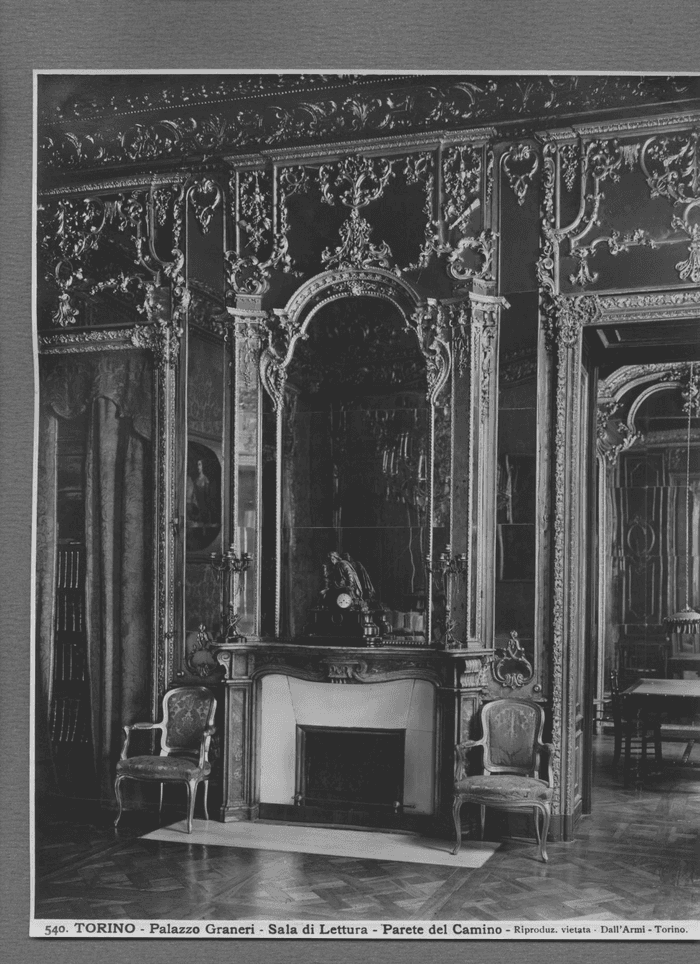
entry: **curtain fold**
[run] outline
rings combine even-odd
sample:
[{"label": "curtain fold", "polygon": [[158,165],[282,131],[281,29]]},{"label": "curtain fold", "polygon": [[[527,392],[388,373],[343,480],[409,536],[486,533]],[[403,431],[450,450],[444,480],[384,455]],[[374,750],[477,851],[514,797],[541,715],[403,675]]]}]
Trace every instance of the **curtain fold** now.
[{"label": "curtain fold", "polygon": [[120,751],[122,726],[149,717],[151,612],[150,510],[151,490],[147,441],[133,430],[131,419],[120,419],[118,407],[111,399],[97,398],[91,408],[86,469],[86,620],[93,745],[102,800],[113,799],[113,770]]},{"label": "curtain fold", "polygon": [[60,501],[59,480],[61,425],[87,412],[85,479],[85,623],[92,740],[99,795],[104,802],[112,802],[114,766],[121,747],[121,726],[150,717],[152,650],[153,561],[152,556],[153,501],[151,453],[153,373],[151,356],[144,352],[105,353],[65,357],[48,356],[40,358],[40,386],[41,396],[37,482],[36,638],[36,720],[37,790],[56,790],[58,781],[49,728],[54,686],[56,586]]}]

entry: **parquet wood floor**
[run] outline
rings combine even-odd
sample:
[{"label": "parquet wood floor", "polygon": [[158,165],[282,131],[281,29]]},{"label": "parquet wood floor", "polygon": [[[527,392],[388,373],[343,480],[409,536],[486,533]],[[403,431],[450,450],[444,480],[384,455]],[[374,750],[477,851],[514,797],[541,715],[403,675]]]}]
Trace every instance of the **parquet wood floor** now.
[{"label": "parquet wood floor", "polygon": [[[43,918],[219,919],[320,920],[577,920],[697,919],[700,915],[700,770],[674,770],[649,780],[645,788],[622,788],[622,775],[611,770],[612,740],[599,736],[596,745],[597,756],[593,814],[584,819],[575,843],[549,843],[549,865],[540,863],[532,840],[507,839],[483,868],[476,870],[323,856],[177,844],[138,839],[154,826],[154,816],[128,813],[116,835],[108,814],[89,821],[51,816],[38,821],[36,851],[36,916]],[[681,755],[682,746],[667,746],[665,756]]]}]

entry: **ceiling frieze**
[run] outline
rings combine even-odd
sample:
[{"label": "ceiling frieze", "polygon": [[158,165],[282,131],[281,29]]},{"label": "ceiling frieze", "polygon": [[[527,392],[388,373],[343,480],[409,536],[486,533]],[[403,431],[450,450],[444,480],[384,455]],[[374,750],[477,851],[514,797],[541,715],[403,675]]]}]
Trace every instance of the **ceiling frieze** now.
[{"label": "ceiling frieze", "polygon": [[527,126],[566,117],[604,117],[612,111],[658,110],[700,99],[700,79],[692,77],[578,76],[423,76],[389,77],[379,75],[205,75],[183,79],[183,75],[116,75],[79,76],[54,75],[41,77],[40,89],[39,168],[46,175],[60,177],[68,173],[184,163],[221,156],[415,133],[437,132],[492,123],[506,126],[515,137]]}]

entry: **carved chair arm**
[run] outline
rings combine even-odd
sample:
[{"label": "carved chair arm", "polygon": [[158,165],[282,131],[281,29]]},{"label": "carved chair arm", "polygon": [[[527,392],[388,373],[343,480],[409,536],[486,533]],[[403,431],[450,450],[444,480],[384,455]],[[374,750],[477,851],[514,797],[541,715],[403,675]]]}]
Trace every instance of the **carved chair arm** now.
[{"label": "carved chair arm", "polygon": [[157,729],[162,731],[163,727],[163,723],[134,723],[136,724],[125,725],[123,728],[125,736],[120,758],[123,760],[127,758],[131,732],[133,730],[153,730]]},{"label": "carved chair arm", "polygon": [[467,755],[473,748],[480,746],[484,746],[484,739],[477,740],[467,740],[455,746],[455,782],[466,775],[468,762]]},{"label": "carved chair arm", "polygon": [[554,745],[550,743],[540,743],[537,748],[541,751],[546,751],[547,759],[547,781],[549,788],[554,786],[553,777],[552,760],[554,752]]},{"label": "carved chair arm", "polygon": [[216,726],[207,726],[202,733],[199,750],[199,758],[198,765],[201,770],[207,760],[211,738],[217,730]]}]

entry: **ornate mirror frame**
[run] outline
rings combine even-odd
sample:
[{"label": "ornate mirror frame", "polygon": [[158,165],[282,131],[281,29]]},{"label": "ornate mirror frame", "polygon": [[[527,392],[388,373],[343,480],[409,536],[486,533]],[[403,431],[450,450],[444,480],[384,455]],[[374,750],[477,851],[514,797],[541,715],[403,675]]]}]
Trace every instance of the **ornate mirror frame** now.
[{"label": "ornate mirror frame", "polygon": [[[435,407],[452,374],[451,407],[451,474],[456,483],[450,487],[451,548],[466,555],[468,576],[464,591],[456,590],[453,597],[453,621],[461,626],[458,636],[449,628],[441,646],[448,649],[473,648],[491,638],[492,602],[474,590],[477,568],[486,566],[494,551],[492,527],[478,524],[477,520],[491,518],[493,499],[488,498],[494,471],[488,457],[478,457],[493,452],[495,420],[487,418],[497,390],[498,318],[506,300],[477,289],[460,297],[438,300],[424,297],[410,282],[381,267],[343,267],[321,273],[305,282],[293,295],[284,308],[268,311],[247,307],[228,308],[236,330],[237,371],[241,380],[251,381],[251,363],[258,368],[260,383],[272,401],[276,424],[275,589],[274,639],[280,636],[282,441],[284,388],[297,341],[304,338],[309,326],[323,306],[341,298],[366,297],[384,299],[399,310],[405,329],[413,332],[426,363],[429,410],[429,519],[433,518],[434,501],[435,429]],[[455,413],[460,411],[469,423],[467,451],[461,449],[455,464]],[[467,493],[458,479],[461,457],[466,457],[476,476]],[[433,557],[433,531],[428,525],[428,556]],[[468,500],[461,513],[455,491]],[[431,605],[428,611],[427,641],[431,639]],[[260,563],[256,564],[256,581],[260,584]],[[465,409],[464,390],[470,395]]]}]

